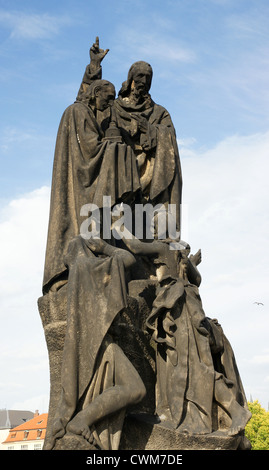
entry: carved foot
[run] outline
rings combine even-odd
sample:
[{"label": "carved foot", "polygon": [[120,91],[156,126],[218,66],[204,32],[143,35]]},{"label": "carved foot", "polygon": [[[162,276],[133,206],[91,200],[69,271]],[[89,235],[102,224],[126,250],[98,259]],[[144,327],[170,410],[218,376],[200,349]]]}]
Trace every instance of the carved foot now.
[{"label": "carved foot", "polygon": [[80,435],[86,439],[89,443],[95,446],[98,444],[94,438],[89,426],[88,425],[85,420],[85,417],[83,411],[81,411],[68,423],[67,428],[66,427],[67,432],[78,435]]}]

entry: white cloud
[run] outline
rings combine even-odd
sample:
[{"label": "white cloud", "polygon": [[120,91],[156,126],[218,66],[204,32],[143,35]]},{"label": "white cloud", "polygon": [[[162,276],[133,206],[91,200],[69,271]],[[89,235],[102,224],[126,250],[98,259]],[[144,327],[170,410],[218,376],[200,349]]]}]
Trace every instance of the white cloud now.
[{"label": "white cloud", "polygon": [[269,354],[264,354],[266,355],[258,355],[253,357],[251,361],[254,364],[260,365],[261,364],[269,364]]},{"label": "white cloud", "polygon": [[1,142],[0,147],[3,152],[7,152],[9,151],[11,146],[15,144],[16,145],[20,145],[24,143],[26,141],[30,141],[38,138],[32,133],[28,132],[12,127],[8,126],[1,129]]},{"label": "white cloud", "polygon": [[[202,249],[203,260],[200,269],[203,280],[200,290],[205,312],[208,316],[217,317],[233,347],[245,390],[265,406],[269,397],[268,378],[268,344],[269,316],[268,267],[269,263],[268,244],[269,223],[268,212],[269,189],[267,179],[268,165],[269,132],[250,136],[233,136],[219,143],[215,148],[199,151],[194,147],[198,144],[192,139],[183,141],[181,152],[184,185],[183,202],[188,208],[188,224],[183,227],[182,237],[189,242],[193,250]],[[41,292],[49,207],[49,187],[43,187],[12,201],[2,209],[0,216],[0,278],[1,306],[0,313],[2,322],[0,350],[2,383],[21,383],[23,388],[15,387],[7,393],[7,389],[1,390],[0,403],[7,407],[15,403],[23,405],[29,399],[29,394],[35,397],[45,394],[49,386],[46,368],[47,354],[45,342],[36,303]],[[261,300],[265,306],[261,308],[253,303]],[[33,399],[33,407],[39,409],[40,405]]]},{"label": "white cloud", "polygon": [[269,146],[269,132],[262,134],[257,134],[250,136],[232,136],[219,143],[215,148],[201,151],[191,148],[187,149],[187,154],[184,146],[180,150],[182,161],[184,191],[183,196],[184,203],[189,204],[189,209],[192,213],[192,218],[196,228],[195,232],[201,233],[204,238],[206,228],[206,237],[212,239],[210,228],[214,230],[218,227],[219,239],[228,243],[230,250],[237,243],[236,250],[240,249],[245,241],[250,242],[249,248],[255,246],[259,237],[266,238],[268,227],[267,202],[269,193],[266,174],[269,168],[268,150]]},{"label": "white cloud", "polygon": [[[165,62],[170,61],[174,63],[179,62],[191,62],[195,61],[196,57],[195,53],[190,48],[182,46],[181,44],[173,44],[173,47],[168,46],[169,41],[166,42],[157,38],[152,36],[152,34],[144,34],[142,38],[140,34],[136,41],[136,50],[141,56],[157,58]],[[134,40],[134,38],[130,38],[128,39]]]},{"label": "white cloud", "polygon": [[[20,389],[20,391],[23,387],[23,385],[21,383],[17,382],[10,382],[4,381],[6,382],[0,382],[0,391],[3,390],[7,396],[7,392],[8,392],[13,389]],[[2,409],[3,402],[2,400],[1,407]]]},{"label": "white cloud", "polygon": [[[188,46],[175,40],[172,32],[167,32],[167,25],[156,17],[153,17],[150,29],[148,28],[146,20],[137,23],[132,27],[126,27],[122,25],[118,34],[119,40],[116,46],[118,51],[115,55],[120,56],[122,52],[128,50],[128,63],[132,60],[147,60],[160,62],[163,64],[171,61],[175,65],[178,63],[193,63],[196,59],[196,53]],[[156,24],[155,32],[152,31],[152,24]],[[122,39],[124,36],[124,44],[122,44]],[[175,28],[175,24],[172,29],[173,31]]]},{"label": "white cloud", "polygon": [[238,38],[250,38],[256,41],[259,37],[266,38],[268,37],[267,18],[268,6],[263,5],[263,9],[253,8],[255,9],[250,8],[243,12],[239,12],[241,14],[233,13],[226,18],[226,23],[231,32]]},{"label": "white cloud", "polygon": [[[6,386],[0,390],[0,406],[12,407],[14,401],[27,399],[31,393],[35,394],[48,393],[49,385],[48,357],[43,330],[37,306],[37,300],[41,293],[48,220],[50,188],[42,187],[17,199],[12,200],[1,210],[0,217],[0,316],[1,320],[0,341],[0,358],[1,380]],[[11,385],[15,382],[21,386]]]},{"label": "white cloud", "polygon": [[221,289],[225,286],[232,286],[232,290],[238,291],[248,285],[248,289],[245,293],[251,303],[251,309],[255,309],[254,300],[263,302],[267,295],[266,287],[268,272],[267,268],[269,263],[268,244],[269,222],[267,205],[269,198],[269,190],[267,182],[269,137],[269,133],[250,136],[233,136],[220,143],[213,149],[201,152],[192,150],[184,158],[184,147],[182,151],[183,187],[183,203],[188,206],[188,227],[183,227],[183,234],[187,228],[190,243],[194,250],[201,247],[204,254],[202,269],[206,271],[204,277],[210,285]]},{"label": "white cloud", "polygon": [[[0,283],[0,291],[2,299],[7,298],[7,294],[14,292],[22,294],[34,286],[37,278],[42,281],[41,277],[44,261],[44,252],[47,230],[47,226],[50,188],[46,187],[41,188],[10,202],[7,206],[3,208],[0,214],[0,243],[1,249],[0,256],[1,260]],[[10,300],[11,304],[16,300],[13,296]]]},{"label": "white cloud", "polygon": [[26,410],[33,411],[34,413],[35,410],[39,411],[39,415],[40,414],[48,412],[48,408],[49,404],[48,395],[42,394],[40,395],[34,396],[29,398],[25,400],[18,400],[12,404],[12,405],[11,409],[18,410]]},{"label": "white cloud", "polygon": [[6,11],[2,10],[0,13],[0,22],[11,30],[10,37],[18,39],[28,39],[32,40],[37,39],[46,39],[56,35],[59,33],[61,27],[69,22],[68,17],[57,17],[45,13],[41,14],[29,14],[18,11]]},{"label": "white cloud", "polygon": [[[233,347],[243,381],[246,386],[246,392],[252,393],[253,397],[266,404],[269,397],[269,388],[257,386],[264,382],[264,378],[268,373],[267,355],[264,351],[268,344],[269,319],[268,310],[269,301],[268,278],[269,253],[268,248],[269,223],[268,210],[269,190],[267,178],[269,167],[269,132],[247,136],[230,136],[212,149],[199,151],[193,146],[181,148],[181,155],[183,175],[183,202],[188,211],[187,225],[183,226],[182,238],[189,242],[194,252],[201,247],[203,259],[200,269],[203,281],[200,290],[205,312],[209,317],[217,317]],[[264,302],[264,307],[254,305],[255,301]],[[260,394],[255,397],[255,391]]]}]

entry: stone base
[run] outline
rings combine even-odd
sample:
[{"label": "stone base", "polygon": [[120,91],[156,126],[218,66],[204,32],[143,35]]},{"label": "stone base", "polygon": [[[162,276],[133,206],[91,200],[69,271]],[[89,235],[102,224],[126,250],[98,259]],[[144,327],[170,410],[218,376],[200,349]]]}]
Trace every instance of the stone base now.
[{"label": "stone base", "polygon": [[[134,280],[129,283],[128,305],[125,311],[119,315],[114,326],[114,330],[118,343],[129,359],[139,372],[147,391],[147,395],[134,409],[130,408],[129,412],[138,412],[140,416],[132,414],[127,416],[124,424],[120,446],[120,450],[225,450],[246,449],[250,448],[246,439],[242,436],[231,437],[224,433],[229,426],[224,412],[213,403],[213,429],[223,429],[223,434],[197,435],[184,434],[167,428],[163,424],[155,422],[153,415],[155,411],[155,350],[150,338],[145,331],[145,321],[151,311],[155,290],[155,283],[147,280]],[[50,371],[50,401],[48,422],[44,450],[47,450],[47,443],[50,439],[52,431],[52,424],[61,390],[61,368],[66,326],[66,306],[67,298],[65,285],[57,292],[51,292],[39,299],[38,304],[43,326],[49,355]],[[55,450],[95,450],[97,449],[82,437],[71,434],[67,434],[62,438],[56,441]]]},{"label": "stone base", "polygon": [[[193,450],[197,451],[206,450],[245,450],[250,448],[249,441],[243,436],[229,436],[223,432],[223,434],[192,435],[183,433],[167,428],[163,424],[154,422],[153,416],[146,419],[142,419],[136,416],[127,416],[124,425],[119,450],[124,451],[142,450],[151,451],[155,450],[162,451]],[[67,433],[64,437],[56,441],[55,450],[99,450],[82,437]]]},{"label": "stone base", "polygon": [[91,444],[82,436],[67,433],[64,437],[58,440],[56,440],[56,443],[53,450],[96,450],[96,447]]},{"label": "stone base", "polygon": [[[128,358],[138,370],[147,390],[147,394],[140,404],[138,410],[142,412],[154,413],[155,405],[155,352],[150,342],[149,335],[144,332],[144,323],[149,314],[154,295],[155,283],[147,280],[133,281],[130,284],[130,291],[127,300],[128,304],[126,310],[118,316],[116,327],[114,324],[114,332],[117,337],[118,343],[125,353]],[[44,330],[49,357],[50,377],[50,395],[49,412],[44,451],[47,447],[47,443],[50,439],[52,431],[52,424],[61,392],[61,369],[66,327],[67,293],[67,284],[56,292],[51,292],[38,299],[38,307]],[[85,450],[90,449],[91,447],[85,448],[85,441],[80,446],[81,438],[73,436],[77,443],[74,445],[69,435],[68,439],[65,437],[57,442],[59,450],[68,448],[69,444]]]},{"label": "stone base", "polygon": [[166,427],[162,424],[143,420],[136,417],[128,416],[125,421],[122,437],[120,445],[120,450],[234,450],[245,449],[249,447],[248,441],[242,435],[234,436],[229,436],[223,432],[223,435],[219,434],[195,435],[181,433]]}]

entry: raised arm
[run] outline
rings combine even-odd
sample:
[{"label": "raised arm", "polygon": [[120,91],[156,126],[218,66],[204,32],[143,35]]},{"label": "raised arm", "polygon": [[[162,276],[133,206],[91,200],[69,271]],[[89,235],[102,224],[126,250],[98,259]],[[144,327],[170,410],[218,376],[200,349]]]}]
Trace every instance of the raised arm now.
[{"label": "raised arm", "polygon": [[102,60],[103,60],[107,53],[108,53],[109,49],[104,50],[99,47],[99,37],[96,37],[96,41],[95,42],[91,47],[89,52],[90,58],[90,64],[92,68],[92,71],[97,70],[100,68]]},{"label": "raised arm", "polygon": [[86,92],[88,86],[94,81],[102,78],[102,70],[101,63],[104,58],[110,49],[103,50],[99,46],[99,37],[96,37],[96,41],[91,47],[89,52],[90,58],[90,64],[87,65],[80,87],[77,97],[78,102],[79,101],[83,100],[84,93]]}]

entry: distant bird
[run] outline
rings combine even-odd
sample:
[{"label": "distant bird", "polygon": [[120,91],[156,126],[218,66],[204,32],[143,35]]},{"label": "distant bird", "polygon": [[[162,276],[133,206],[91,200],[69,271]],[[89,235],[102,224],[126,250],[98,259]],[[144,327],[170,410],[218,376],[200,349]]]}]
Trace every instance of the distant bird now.
[{"label": "distant bird", "polygon": [[265,305],[263,303],[259,302],[254,302],[254,304],[261,305]]}]

